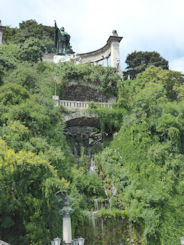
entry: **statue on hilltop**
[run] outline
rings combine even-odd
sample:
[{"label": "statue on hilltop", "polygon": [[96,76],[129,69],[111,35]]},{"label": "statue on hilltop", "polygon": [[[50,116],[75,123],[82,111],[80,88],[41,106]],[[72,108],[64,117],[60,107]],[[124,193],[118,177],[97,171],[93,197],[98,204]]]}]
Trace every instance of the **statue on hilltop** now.
[{"label": "statue on hilltop", "polygon": [[56,54],[59,55],[64,55],[73,53],[73,52],[70,45],[70,35],[66,32],[65,31],[64,27],[61,27],[60,30],[57,26],[56,21],[55,22],[55,40]]}]

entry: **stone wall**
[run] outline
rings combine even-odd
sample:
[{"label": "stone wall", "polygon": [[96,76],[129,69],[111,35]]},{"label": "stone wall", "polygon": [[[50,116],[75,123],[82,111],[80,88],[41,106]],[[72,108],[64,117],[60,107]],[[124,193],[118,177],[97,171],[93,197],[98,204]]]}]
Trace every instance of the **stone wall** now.
[{"label": "stone wall", "polygon": [[47,54],[44,54],[43,59],[43,61],[52,62],[53,62],[53,57],[54,59],[55,54],[51,53]]},{"label": "stone wall", "polygon": [[81,85],[70,85],[72,86],[65,87],[63,93],[62,100],[66,100],[81,101],[89,101],[102,102],[106,102],[108,101],[106,97],[102,94],[100,93],[95,89],[87,86]]}]

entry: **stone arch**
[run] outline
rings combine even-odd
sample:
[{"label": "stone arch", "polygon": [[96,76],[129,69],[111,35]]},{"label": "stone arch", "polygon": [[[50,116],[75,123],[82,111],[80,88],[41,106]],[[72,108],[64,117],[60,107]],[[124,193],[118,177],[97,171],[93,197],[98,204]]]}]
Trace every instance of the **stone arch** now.
[{"label": "stone arch", "polygon": [[63,115],[64,120],[66,125],[66,129],[67,127],[78,126],[86,126],[100,128],[100,125],[99,120],[97,115],[93,113],[94,114],[89,113],[86,111],[77,111],[70,114],[67,114]]}]

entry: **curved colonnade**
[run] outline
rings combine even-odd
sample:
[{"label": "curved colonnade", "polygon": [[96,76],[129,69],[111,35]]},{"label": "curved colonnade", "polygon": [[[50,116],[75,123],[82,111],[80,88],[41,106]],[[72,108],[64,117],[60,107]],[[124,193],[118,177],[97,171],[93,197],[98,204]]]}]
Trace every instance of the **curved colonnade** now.
[{"label": "curved colonnade", "polygon": [[[71,61],[77,64],[78,64],[92,63],[97,64],[97,62],[104,60],[104,66],[108,66],[108,58],[111,57],[111,62],[110,66],[113,67],[118,68],[116,69],[120,70],[120,60],[119,45],[123,37],[118,36],[117,32],[115,29],[112,33],[112,34],[108,39],[106,45],[101,48],[94,51],[89,52],[85,53],[76,53],[69,55],[64,56],[58,55],[54,55],[53,60],[54,63],[64,62],[67,61]],[[45,60],[49,61],[50,58],[45,56]]]},{"label": "curved colonnade", "polygon": [[120,41],[121,43],[122,37],[118,36],[117,31],[113,30],[112,34],[108,39],[106,45],[101,48],[97,50],[91,52],[79,54],[75,54],[78,58],[80,63],[93,63],[95,64],[100,61],[104,60],[104,66],[108,66],[108,58],[111,57],[111,66],[119,69],[120,63],[119,45]]}]

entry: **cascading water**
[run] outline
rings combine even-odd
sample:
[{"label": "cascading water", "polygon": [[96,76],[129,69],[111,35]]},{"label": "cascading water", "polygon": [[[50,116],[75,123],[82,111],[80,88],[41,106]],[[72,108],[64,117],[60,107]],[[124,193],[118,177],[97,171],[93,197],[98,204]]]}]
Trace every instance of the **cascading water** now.
[{"label": "cascading water", "polygon": [[97,211],[99,210],[98,199],[94,199],[94,210]]},{"label": "cascading water", "polygon": [[90,167],[88,173],[91,174],[93,173],[96,174],[96,169],[95,171],[96,166],[95,168],[95,162],[92,156],[91,155],[90,162]]},{"label": "cascading water", "polygon": [[109,199],[109,208],[111,209],[112,208],[111,203],[111,199]]},{"label": "cascading water", "polygon": [[[109,215],[112,210],[111,196],[116,195],[116,188],[113,186],[109,188],[104,185],[104,194],[98,197],[98,195],[94,194],[94,199],[87,199],[88,215],[81,225],[83,226],[83,234],[81,234],[81,229],[75,230],[86,239],[86,245],[118,245],[122,244],[127,245],[126,238],[122,240],[122,234],[123,232],[122,227],[124,223],[120,225],[118,218],[115,222],[113,215],[112,217]],[[96,128],[83,126],[73,126],[65,130],[68,143],[79,167],[87,168],[85,174],[89,176],[93,179],[98,178],[98,169],[96,165],[95,166],[94,154],[102,148],[102,135]],[[107,216],[103,216],[100,212],[107,209]]]}]

